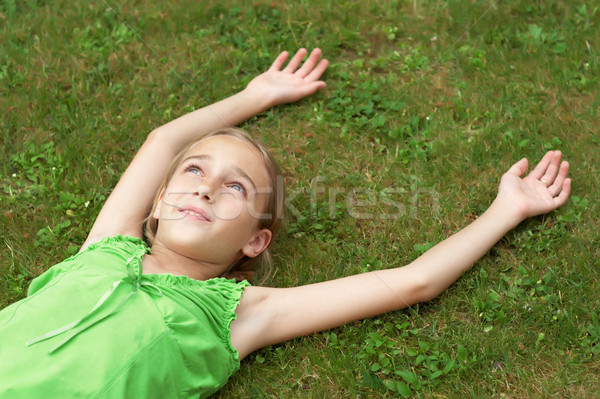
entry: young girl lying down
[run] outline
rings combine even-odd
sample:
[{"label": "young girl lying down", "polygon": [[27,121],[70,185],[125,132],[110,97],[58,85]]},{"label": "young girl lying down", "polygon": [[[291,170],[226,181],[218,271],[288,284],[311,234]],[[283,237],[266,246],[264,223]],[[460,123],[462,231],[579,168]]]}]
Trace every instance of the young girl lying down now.
[{"label": "young girl lying down", "polygon": [[569,166],[558,151],[549,151],[527,176],[528,160],[520,159],[501,178],[496,199],[479,218],[459,232],[443,241],[407,265],[294,288],[264,288],[231,278],[246,274],[260,257],[264,257],[280,225],[283,213],[284,195],[277,182],[282,180],[277,166],[269,151],[242,131],[229,128],[278,104],[294,102],[326,86],[320,79],[328,64],[317,48],[303,63],[307,50],[300,49],[284,68],[288,53],[279,55],[269,70],[252,80],[246,89],[226,99],[186,115],[152,131],[104,205],[79,253],[49,269],[32,282],[26,298],[0,311],[0,398],[193,398],[209,396],[224,385],[246,355],[259,348],[433,299],[453,282],[504,235],[526,218],[549,212],[564,204],[570,192]]}]

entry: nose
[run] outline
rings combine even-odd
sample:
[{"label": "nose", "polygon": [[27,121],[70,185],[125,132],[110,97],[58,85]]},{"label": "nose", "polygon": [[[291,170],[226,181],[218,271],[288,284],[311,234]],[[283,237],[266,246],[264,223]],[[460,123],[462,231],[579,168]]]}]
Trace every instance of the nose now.
[{"label": "nose", "polygon": [[204,200],[212,204],[215,199],[215,184],[208,180],[204,180],[197,190],[193,194],[194,197],[199,197]]}]

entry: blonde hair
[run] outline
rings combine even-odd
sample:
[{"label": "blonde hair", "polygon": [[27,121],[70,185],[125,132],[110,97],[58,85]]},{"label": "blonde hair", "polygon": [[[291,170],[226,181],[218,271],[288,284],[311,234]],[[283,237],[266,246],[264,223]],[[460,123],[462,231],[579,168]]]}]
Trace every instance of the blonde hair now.
[{"label": "blonde hair", "polygon": [[[174,157],[166,173],[154,199],[152,207],[148,216],[145,221],[145,227],[144,231],[146,239],[151,246],[153,244],[158,228],[159,221],[153,215],[160,200],[160,195],[166,188],[174,174],[181,164],[189,150],[197,143],[215,136],[227,136],[237,138],[249,144],[258,151],[263,161],[270,180],[271,188],[264,211],[258,221],[258,229],[266,228],[272,232],[272,241],[281,226],[284,214],[285,194],[284,181],[279,167],[270,151],[261,143],[239,128],[221,128],[190,144]],[[255,266],[259,263],[270,271],[272,267],[272,258],[268,247],[254,259],[244,255],[232,264],[222,276],[239,281],[244,280],[252,280],[255,272]]]}]

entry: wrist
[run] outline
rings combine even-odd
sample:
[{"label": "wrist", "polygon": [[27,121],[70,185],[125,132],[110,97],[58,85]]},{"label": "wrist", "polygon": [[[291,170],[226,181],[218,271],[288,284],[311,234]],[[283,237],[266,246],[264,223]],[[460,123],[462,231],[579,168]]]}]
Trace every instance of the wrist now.
[{"label": "wrist", "polygon": [[256,114],[258,114],[268,110],[278,104],[275,100],[274,96],[269,92],[265,90],[261,90],[250,85],[238,93],[243,99],[246,104],[252,104],[257,110]]},{"label": "wrist", "polygon": [[527,218],[512,204],[506,201],[503,201],[500,197],[496,197],[486,212],[492,214],[498,221],[506,230],[507,232],[511,230],[520,224],[520,223]]}]

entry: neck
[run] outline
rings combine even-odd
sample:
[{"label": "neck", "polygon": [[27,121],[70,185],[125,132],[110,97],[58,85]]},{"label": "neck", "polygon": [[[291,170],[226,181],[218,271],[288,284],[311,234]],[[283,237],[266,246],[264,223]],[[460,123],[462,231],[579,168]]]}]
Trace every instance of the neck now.
[{"label": "neck", "polygon": [[151,254],[145,255],[142,261],[143,271],[144,274],[159,274],[166,273],[187,276],[196,280],[207,280],[211,278],[218,277],[228,269],[230,265],[226,264],[222,265],[203,261],[191,258],[171,250],[156,240],[151,249]]}]

